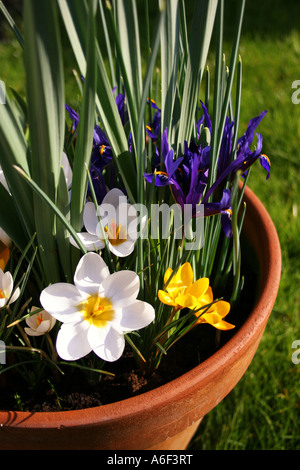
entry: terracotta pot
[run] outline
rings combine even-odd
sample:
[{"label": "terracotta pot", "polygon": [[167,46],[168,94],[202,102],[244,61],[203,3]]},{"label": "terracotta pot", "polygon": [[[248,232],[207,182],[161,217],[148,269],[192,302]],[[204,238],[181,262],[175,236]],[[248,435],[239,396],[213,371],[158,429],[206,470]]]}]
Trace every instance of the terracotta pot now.
[{"label": "terracotta pot", "polygon": [[280,280],[281,268],[281,250],[276,230],[265,208],[255,195],[247,188],[245,194],[247,205],[247,214],[244,225],[246,237],[255,250],[260,264],[260,286],[257,301],[248,319],[232,338],[212,356],[186,374],[156,389],[130,399],[104,406],[75,411],[61,412],[38,412],[34,413],[5,411],[0,412],[0,449],[91,449],[114,450],[142,450],[146,449],[163,450],[185,450],[202,418],[220,402],[234,387],[246,371],[256,351],[275,301]]}]

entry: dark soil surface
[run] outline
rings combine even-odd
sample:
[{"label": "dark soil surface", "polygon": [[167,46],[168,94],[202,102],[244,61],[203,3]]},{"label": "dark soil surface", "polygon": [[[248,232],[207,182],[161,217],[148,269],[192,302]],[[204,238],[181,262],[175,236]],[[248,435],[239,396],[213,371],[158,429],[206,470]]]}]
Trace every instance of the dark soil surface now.
[{"label": "dark soil surface", "polygon": [[215,344],[216,330],[208,325],[199,325],[184,338],[171,348],[167,356],[163,358],[159,369],[149,377],[144,377],[140,372],[131,351],[126,349],[121,359],[105,369],[113,372],[115,376],[101,375],[101,380],[94,385],[89,384],[87,375],[80,370],[68,367],[64,368],[65,375],[63,379],[57,381],[56,377],[50,376],[49,380],[52,385],[47,381],[40,386],[36,391],[31,390],[29,385],[20,383],[18,387],[19,377],[12,373],[4,374],[0,384],[0,409],[20,410],[18,403],[22,399],[22,411],[56,411],[78,409],[101,405],[125,399],[155,388],[181,375],[196,366],[215,350]]}]

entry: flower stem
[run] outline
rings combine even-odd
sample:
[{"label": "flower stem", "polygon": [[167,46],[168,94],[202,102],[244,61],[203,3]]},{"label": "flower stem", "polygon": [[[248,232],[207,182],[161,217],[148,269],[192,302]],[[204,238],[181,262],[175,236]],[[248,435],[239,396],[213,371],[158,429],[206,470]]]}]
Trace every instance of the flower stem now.
[{"label": "flower stem", "polygon": [[58,356],[56,350],[54,346],[51,338],[48,332],[46,335],[46,337],[48,342],[51,350],[51,358],[55,363],[57,360]]}]

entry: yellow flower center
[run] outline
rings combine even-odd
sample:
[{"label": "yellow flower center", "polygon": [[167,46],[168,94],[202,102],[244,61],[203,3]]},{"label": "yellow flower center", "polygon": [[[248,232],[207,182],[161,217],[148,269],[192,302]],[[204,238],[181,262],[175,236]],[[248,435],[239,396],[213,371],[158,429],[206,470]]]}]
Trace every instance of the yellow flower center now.
[{"label": "yellow flower center", "polygon": [[2,299],[6,298],[2,289],[1,287],[0,289],[0,298]]},{"label": "yellow flower center", "polygon": [[110,225],[106,225],[104,229],[108,236],[108,238],[110,242],[113,246],[116,246],[121,244],[125,241],[127,240],[127,233],[126,228],[121,225],[117,225],[113,219],[112,218]]},{"label": "yellow flower center", "polygon": [[78,306],[79,311],[82,313],[84,320],[88,321],[90,325],[94,325],[98,328],[103,328],[106,326],[107,322],[112,320],[114,316],[114,311],[110,299],[105,297],[99,297],[96,295],[92,295],[80,304]]},{"label": "yellow flower center", "polygon": [[37,324],[38,327],[42,322],[43,321],[42,312],[39,316],[38,314],[36,318]]}]

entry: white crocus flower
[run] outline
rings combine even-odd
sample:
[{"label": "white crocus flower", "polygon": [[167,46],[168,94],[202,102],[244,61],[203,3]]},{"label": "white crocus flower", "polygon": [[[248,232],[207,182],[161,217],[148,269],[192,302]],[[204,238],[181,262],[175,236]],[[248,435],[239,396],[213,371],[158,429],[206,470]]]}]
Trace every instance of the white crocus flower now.
[{"label": "white crocus flower", "polygon": [[14,293],[12,295],[13,289],[13,279],[11,273],[7,271],[7,272],[4,273],[1,268],[0,271],[0,308],[4,307],[8,302],[10,304],[16,301],[20,294],[20,290],[19,288],[15,289]]},{"label": "white crocus flower", "polygon": [[[28,336],[40,336],[45,334],[49,332],[54,326],[56,322],[56,319],[46,311],[41,309],[37,307],[33,307],[31,310],[32,315],[25,320],[28,327],[25,327],[24,330]],[[38,313],[32,313],[36,311]]]},{"label": "white crocus flower", "polygon": [[[121,190],[114,188],[107,193],[97,211],[93,202],[88,202],[85,206],[83,216],[83,222],[87,232],[82,232],[77,234],[85,247],[89,251],[101,250],[105,245],[104,234],[110,251],[117,256],[122,257],[126,257],[132,253],[138,236],[138,226],[139,220],[137,210],[127,202],[127,198]],[[146,217],[142,218],[141,229],[145,225]],[[70,240],[73,245],[78,246],[71,236]]]},{"label": "white crocus flower", "polygon": [[58,320],[63,323],[57,337],[56,348],[59,356],[65,360],[78,360],[92,351],[105,361],[115,361],[122,355],[125,345],[124,333],[144,328],[154,320],[154,308],[149,304],[137,299],[140,286],[138,275],[131,271],[125,270],[110,274],[109,269],[100,255],[95,253],[87,253],[80,260],[74,275],[74,285],[66,283],[59,283],[51,285],[43,290],[40,297],[40,301],[43,308]]}]

